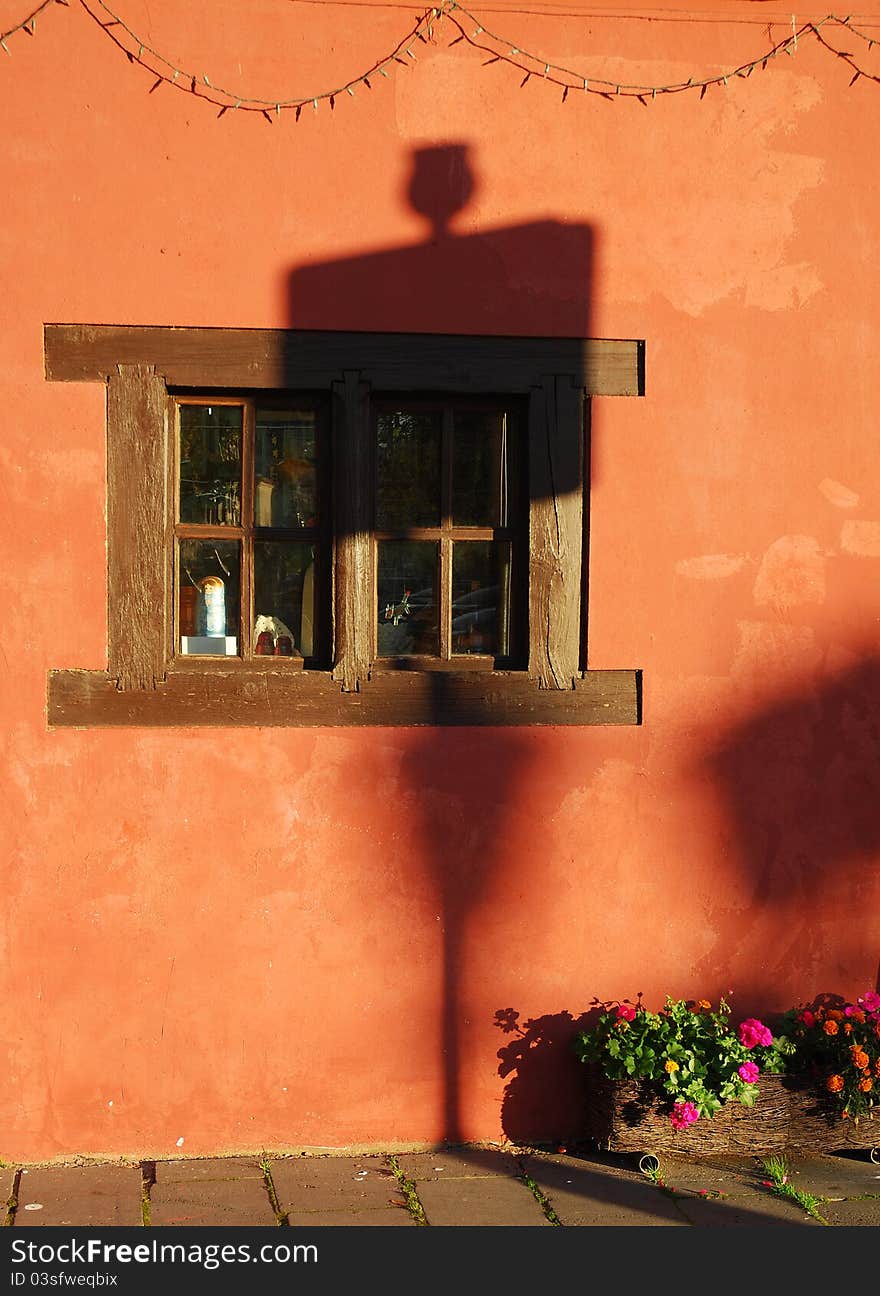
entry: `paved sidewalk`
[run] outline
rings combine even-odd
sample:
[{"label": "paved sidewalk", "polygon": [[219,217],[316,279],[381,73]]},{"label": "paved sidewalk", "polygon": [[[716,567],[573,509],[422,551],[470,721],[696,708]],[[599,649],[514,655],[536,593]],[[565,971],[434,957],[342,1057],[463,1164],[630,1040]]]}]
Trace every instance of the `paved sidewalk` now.
[{"label": "paved sidewalk", "polygon": [[639,1158],[595,1152],[570,1154],[473,1146],[444,1151],[191,1159],[122,1164],[25,1165],[0,1170],[0,1189],[7,1204],[5,1223],[10,1229],[136,1227],[291,1228],[377,1226],[411,1229],[434,1226],[555,1228],[649,1226],[677,1229],[711,1226],[877,1227],[880,1223],[880,1165],[866,1153],[787,1157],[790,1187],[814,1199],[812,1213],[796,1200],[774,1194],[758,1157],[681,1158],[663,1155],[651,1174],[640,1168]]}]

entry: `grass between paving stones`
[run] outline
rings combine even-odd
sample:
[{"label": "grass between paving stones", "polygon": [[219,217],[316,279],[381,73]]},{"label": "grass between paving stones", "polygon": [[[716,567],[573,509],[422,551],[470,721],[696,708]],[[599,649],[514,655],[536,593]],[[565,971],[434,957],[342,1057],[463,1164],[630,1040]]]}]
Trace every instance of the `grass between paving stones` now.
[{"label": "grass between paving stones", "polygon": [[763,1182],[765,1187],[769,1187],[774,1196],[790,1200],[823,1225],[828,1225],[829,1221],[822,1216],[819,1210],[822,1199],[795,1187],[789,1183],[789,1169],[784,1156],[771,1155],[761,1161],[762,1169],[771,1177]]},{"label": "grass between paving stones", "polygon": [[[824,1200],[795,1187],[788,1182],[788,1167],[784,1157],[772,1155],[762,1160],[761,1164],[763,1171],[771,1177],[762,1183],[776,1196],[792,1201],[821,1224],[828,1225],[829,1221],[820,1214],[819,1207]],[[646,1164],[641,1167],[642,1171],[665,1195],[674,1198],[681,1195],[663,1179],[659,1161],[656,1165]],[[703,1190],[699,1195],[703,1197],[720,1198],[727,1194],[711,1190]]]},{"label": "grass between paving stones", "polygon": [[5,1216],[0,1227],[8,1227],[12,1225],[18,1205],[18,1196],[22,1172],[19,1167],[15,1172],[11,1191],[10,1195],[5,1204],[6,1207]]},{"label": "grass between paving stones", "polygon": [[388,1157],[388,1162],[398,1186],[405,1200],[407,1209],[417,1225],[427,1226],[428,1222],[414,1182],[406,1177],[399,1164],[397,1157],[392,1155]]},{"label": "grass between paving stones", "polygon": [[280,1205],[271,1172],[271,1161],[265,1153],[259,1159],[259,1164],[264,1176],[265,1184],[276,1220],[279,1227],[289,1227],[288,1213],[283,1210]]},{"label": "grass between paving stones", "polygon": [[141,1203],[142,1227],[151,1227],[151,1189],[156,1180],[156,1161],[141,1162],[142,1184]]},{"label": "grass between paving stones", "polygon": [[551,1204],[541,1189],[524,1167],[520,1165],[521,1173],[519,1177],[521,1181],[532,1193],[549,1222],[555,1226],[562,1226],[562,1222],[557,1215]]}]

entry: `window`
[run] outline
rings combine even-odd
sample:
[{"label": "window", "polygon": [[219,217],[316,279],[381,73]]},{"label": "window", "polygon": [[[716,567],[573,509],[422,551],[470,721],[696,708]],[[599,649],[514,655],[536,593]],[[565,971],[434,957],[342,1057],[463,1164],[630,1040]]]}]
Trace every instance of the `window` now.
[{"label": "window", "polygon": [[415,402],[403,399],[376,401],[373,414],[374,483],[373,556],[377,595],[375,666],[482,668],[524,668],[528,519],[523,411],[517,403],[504,400]]},{"label": "window", "polygon": [[326,410],[320,401],[298,398],[270,403],[240,397],[174,397],[173,516],[171,520],[175,657],[238,657],[247,662],[283,657],[288,669],[328,663],[328,602],[326,590],[329,568],[328,505],[323,460],[326,456]]},{"label": "window", "polygon": [[52,725],[205,725],[632,724],[640,722],[640,673],[636,669],[590,670],[587,661],[588,396],[643,394],[644,350],[641,342],[224,329],[45,325],[46,375],[52,381],[102,381],[107,387],[108,658],[106,670],[50,670],[48,716]]}]

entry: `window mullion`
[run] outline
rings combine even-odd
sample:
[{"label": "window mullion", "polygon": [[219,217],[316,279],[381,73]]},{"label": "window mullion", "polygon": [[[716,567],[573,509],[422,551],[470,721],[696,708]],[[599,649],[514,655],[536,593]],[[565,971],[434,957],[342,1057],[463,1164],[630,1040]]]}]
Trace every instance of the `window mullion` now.
[{"label": "window mullion", "polygon": [[242,436],[242,480],[240,521],[243,531],[240,556],[241,570],[240,574],[241,602],[240,611],[241,657],[245,660],[253,659],[254,635],[253,581],[254,559],[255,406],[252,401],[244,402]]},{"label": "window mullion", "polygon": [[441,441],[441,535],[439,545],[438,595],[439,599],[439,649],[441,658],[448,661],[451,657],[452,583],[452,543],[451,534],[453,522],[452,512],[453,436],[454,417],[452,408],[448,406],[443,409]]}]

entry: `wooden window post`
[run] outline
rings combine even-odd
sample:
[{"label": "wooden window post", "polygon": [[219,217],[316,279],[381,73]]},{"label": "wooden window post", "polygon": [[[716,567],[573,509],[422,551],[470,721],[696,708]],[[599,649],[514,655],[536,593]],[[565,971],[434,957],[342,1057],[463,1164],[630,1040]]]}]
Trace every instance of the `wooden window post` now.
[{"label": "wooden window post", "polygon": [[529,484],[530,506],[529,570],[529,673],[542,688],[574,689],[581,658],[581,626],[583,510],[583,446],[584,392],[570,377],[546,377],[541,386],[532,389],[529,408]]},{"label": "wooden window post", "polygon": [[333,382],[332,431],[333,445],[335,559],[334,570],[333,679],[340,684],[343,692],[357,692],[369,673],[371,655],[373,608],[373,580],[370,539],[372,482],[369,407],[370,387],[356,371],[345,371],[343,380]]},{"label": "wooden window post", "polygon": [[119,690],[153,689],[165,678],[168,662],[168,617],[169,613],[167,547],[168,519],[166,501],[168,430],[166,385],[151,364],[120,365],[109,377],[107,393],[108,659],[108,672]]}]

